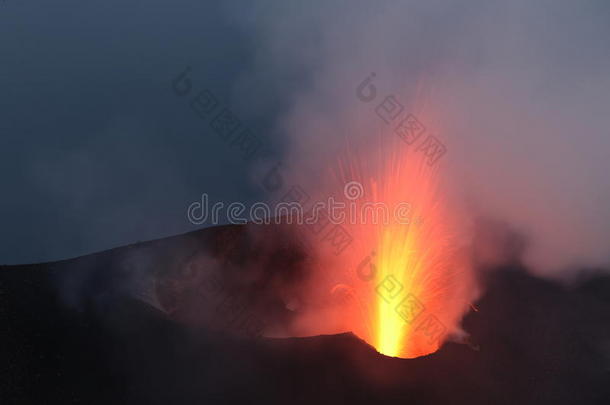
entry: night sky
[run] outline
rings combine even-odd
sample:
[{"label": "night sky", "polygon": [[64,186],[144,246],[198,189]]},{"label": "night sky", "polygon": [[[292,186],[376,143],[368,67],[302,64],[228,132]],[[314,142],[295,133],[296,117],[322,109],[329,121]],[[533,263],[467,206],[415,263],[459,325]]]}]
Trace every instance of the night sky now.
[{"label": "night sky", "polygon": [[[197,227],[187,221],[186,208],[206,192],[212,201],[251,203],[267,199],[260,181],[270,166],[280,161],[303,173],[319,160],[322,168],[346,134],[372,133],[380,129],[372,107],[357,101],[353,91],[366,76],[375,71],[380,95],[397,94],[400,99],[431,106],[443,128],[440,135],[449,151],[443,165],[448,184],[446,200],[467,201],[468,217],[486,216],[509,224],[532,241],[525,264],[548,276],[581,267],[604,267],[610,262],[606,241],[610,234],[608,167],[610,149],[608,126],[610,51],[608,46],[610,11],[606,1],[474,1],[459,5],[440,0],[371,2],[337,0],[328,2],[238,1],[74,1],[7,0],[0,2],[0,153],[1,217],[0,264],[43,262],[73,257],[128,244],[187,232]],[[256,153],[245,156],[239,145],[218,135],[211,123],[215,113],[228,110],[259,143]],[[206,90],[218,103],[214,114],[201,118],[192,107],[192,98]],[[189,66],[190,94],[178,96],[171,82]]]},{"label": "night sky", "polygon": [[172,80],[188,66],[192,68],[193,92],[208,88],[223,106],[229,109],[266,144],[261,153],[273,156],[270,130],[274,114],[280,102],[277,87],[259,77],[254,84],[245,74],[251,66],[256,45],[235,18],[255,18],[245,3],[228,14],[218,2],[113,1],[89,2],[59,0],[52,3],[40,1],[4,1],[0,3],[1,95],[0,146],[1,222],[0,261],[5,264],[47,261],[77,256],[132,242],[166,236],[195,229],[186,219],[186,207],[205,191],[220,201],[248,201],[256,198],[261,189],[248,175],[253,159],[244,159],[239,151],[216,135],[207,120],[200,119],[189,107],[188,97],[180,98],[172,90]]}]

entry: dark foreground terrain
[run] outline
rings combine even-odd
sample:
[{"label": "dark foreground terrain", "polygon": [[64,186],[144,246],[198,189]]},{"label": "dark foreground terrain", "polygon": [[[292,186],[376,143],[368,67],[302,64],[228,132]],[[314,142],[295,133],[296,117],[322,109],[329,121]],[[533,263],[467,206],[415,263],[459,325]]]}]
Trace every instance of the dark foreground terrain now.
[{"label": "dark foreground terrain", "polygon": [[[570,289],[534,278],[517,268],[498,270],[488,276],[486,292],[463,323],[472,338],[473,345],[449,343],[430,356],[409,360],[385,358],[351,334],[285,339],[233,337],[178,322],[166,312],[136,299],[116,281],[125,275],[116,268],[130,246],[62,262],[0,267],[0,404],[24,403],[41,404],[183,404],[247,403],[282,404],[379,404],[610,404],[610,279],[600,276],[589,278]],[[214,231],[207,230],[145,244],[157,252],[170,252],[155,260],[155,266],[169,266],[172,259],[204,240],[209,245]],[[80,292],[70,295],[71,285]],[[295,259],[282,253],[283,260]]]}]

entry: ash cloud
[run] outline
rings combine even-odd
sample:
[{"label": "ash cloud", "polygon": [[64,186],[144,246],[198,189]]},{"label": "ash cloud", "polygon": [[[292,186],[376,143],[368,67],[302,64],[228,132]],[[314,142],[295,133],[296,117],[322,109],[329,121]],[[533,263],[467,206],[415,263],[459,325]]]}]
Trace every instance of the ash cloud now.
[{"label": "ash cloud", "polygon": [[[276,127],[286,148],[285,160],[302,182],[315,184],[316,174],[344,144],[346,138],[364,138],[383,128],[371,105],[364,105],[355,96],[355,88],[372,72],[376,73],[375,84],[382,96],[394,94],[409,108],[416,108],[449,149],[441,164],[446,199],[463,221],[463,238],[475,242],[482,261],[496,265],[516,258],[538,275],[563,278],[576,270],[607,267],[609,262],[610,217],[607,213],[610,205],[609,168],[610,139],[607,109],[610,104],[610,54],[608,45],[610,6],[600,1],[567,2],[559,1],[528,2],[474,1],[463,3],[441,1],[315,2],[304,3],[261,2],[249,17],[238,20],[245,29],[256,32],[257,48],[253,66],[235,86],[235,92],[274,77],[286,86],[283,92],[274,87],[271,92],[279,95],[285,110]],[[226,12],[236,12],[231,5]]]}]

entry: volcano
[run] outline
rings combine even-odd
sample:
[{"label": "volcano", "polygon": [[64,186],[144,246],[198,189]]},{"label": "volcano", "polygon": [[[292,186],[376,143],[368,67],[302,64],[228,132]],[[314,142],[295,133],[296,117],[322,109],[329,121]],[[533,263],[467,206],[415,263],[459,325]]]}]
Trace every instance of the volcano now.
[{"label": "volcano", "polygon": [[[484,274],[485,292],[462,322],[470,337],[466,345],[448,340],[433,354],[410,359],[386,357],[351,332],[305,337],[283,337],[303,303],[294,297],[307,274],[307,249],[282,226],[219,226],[173,237],[131,245],[60,262],[0,267],[0,345],[2,352],[0,395],[3,403],[152,403],[295,403],[368,404],[372,403],[461,404],[519,403],[543,404],[608,403],[610,399],[610,277],[591,276],[571,289],[531,276],[518,266],[495,269]],[[206,260],[192,260],[203,254],[214,259],[219,271],[207,273]]]}]

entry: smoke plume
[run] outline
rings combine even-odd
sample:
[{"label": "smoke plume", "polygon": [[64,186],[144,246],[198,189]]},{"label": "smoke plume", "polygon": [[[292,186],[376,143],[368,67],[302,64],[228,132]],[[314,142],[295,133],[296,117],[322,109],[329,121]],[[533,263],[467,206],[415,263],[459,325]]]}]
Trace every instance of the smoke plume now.
[{"label": "smoke plume", "polygon": [[[565,1],[473,1],[465,3],[420,0],[372,2],[335,1],[296,3],[266,2],[253,12],[255,18],[240,21],[249,29],[256,31],[259,44],[253,68],[243,78],[236,91],[245,84],[274,76],[287,90],[272,89],[282,100],[286,112],[278,119],[277,130],[286,146],[285,164],[293,182],[314,189],[320,175],[347,143],[382,133],[387,137],[397,136],[375,111],[386,96],[393,96],[446,146],[447,152],[438,163],[444,199],[461,222],[462,239],[480,244],[477,248],[484,263],[499,264],[516,258],[537,274],[562,278],[572,271],[609,265],[610,218],[606,208],[610,206],[608,110],[610,103],[610,54],[608,47],[610,6],[600,1],[569,2]],[[374,73],[375,101],[368,103],[356,97],[357,86]],[[523,242],[516,249],[515,238]]]}]

